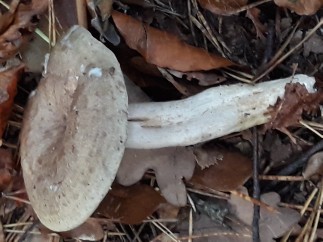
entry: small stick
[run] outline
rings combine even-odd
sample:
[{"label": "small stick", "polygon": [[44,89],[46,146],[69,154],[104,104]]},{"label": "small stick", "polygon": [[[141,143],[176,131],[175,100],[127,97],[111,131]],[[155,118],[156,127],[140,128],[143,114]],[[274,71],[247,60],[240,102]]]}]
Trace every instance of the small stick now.
[{"label": "small stick", "polygon": [[271,0],[262,0],[257,2],[256,2],[246,5],[245,5],[241,7],[236,9],[229,12],[228,11],[226,15],[232,15],[237,14],[239,13],[247,10],[258,6],[265,3],[273,1]]},{"label": "small stick", "polygon": [[323,200],[323,180],[321,180],[320,196],[319,199],[318,206],[316,212],[316,214],[314,222],[313,229],[312,229],[309,241],[314,241],[314,237],[315,237],[321,213],[320,212]]},{"label": "small stick", "polygon": [[303,181],[305,180],[303,176],[283,176],[267,175],[259,175],[259,179],[261,180],[265,180],[280,181]]},{"label": "small stick", "polygon": [[179,241],[184,241],[190,239],[188,238],[197,239],[201,238],[216,237],[222,236],[225,237],[230,237],[247,238],[251,238],[251,236],[250,234],[234,232],[216,232],[214,233],[203,233],[192,235],[191,237],[187,236],[179,237]]},{"label": "small stick", "polygon": [[193,39],[195,46],[199,46],[198,45],[196,38],[196,34],[195,33],[193,24],[191,19],[192,11],[191,4],[191,0],[187,0],[187,7],[188,15],[190,16],[189,19],[189,25],[190,29]]},{"label": "small stick", "polygon": [[231,195],[235,195],[245,200],[253,203],[254,204],[264,208],[270,212],[275,212],[279,213],[279,211],[275,208],[259,200],[253,198],[249,196],[238,191],[234,190],[235,191],[230,191]]},{"label": "small stick", "polygon": [[323,135],[321,134],[316,130],[307,124],[306,121],[300,120],[299,123],[311,131],[322,139],[323,139]]},{"label": "small stick", "polygon": [[281,170],[282,171],[278,172],[278,175],[289,175],[297,171],[297,169],[305,165],[305,164],[309,158],[311,156],[315,153],[323,149],[323,140],[321,140],[307,151],[300,156],[297,160]]},{"label": "small stick", "polygon": [[12,200],[18,202],[24,203],[30,205],[30,202],[27,200],[12,196],[9,196],[2,193],[2,197]]},{"label": "small stick", "polygon": [[300,42],[289,50],[286,54],[279,58],[275,64],[275,65],[270,66],[265,72],[260,75],[254,80],[253,79],[254,84],[256,82],[273,70],[277,65],[281,63],[291,54],[297,49],[303,45],[301,44],[304,44],[323,24],[323,19],[321,19],[319,23],[303,38]]},{"label": "small stick", "polygon": [[252,84],[252,81],[248,79],[241,77],[238,76],[227,71],[224,71],[222,72],[240,81],[245,83]]},{"label": "small stick", "polygon": [[[259,161],[259,149],[258,134],[257,127],[253,127],[253,178],[253,198],[259,200],[260,198],[260,188],[258,176],[259,168],[258,159]],[[253,242],[259,242],[260,240],[259,222],[260,218],[260,208],[258,205],[254,204],[253,214],[252,229],[253,238]]]},{"label": "small stick", "polygon": [[19,238],[18,242],[22,242],[25,241],[25,240],[30,233],[35,232],[33,231],[32,231],[36,226],[40,224],[40,221],[39,220],[35,220],[27,229],[27,231],[26,229],[20,238]]},{"label": "small stick", "polygon": [[188,191],[198,194],[206,196],[220,199],[224,199],[228,200],[230,198],[229,194],[222,192],[211,190],[213,191],[206,192],[199,190],[191,188],[186,188]]},{"label": "small stick", "polygon": [[87,19],[86,8],[86,4],[85,0],[76,0],[77,15],[78,23],[81,26],[85,28],[87,28]]},{"label": "small stick", "polygon": [[[178,239],[176,237],[164,224],[152,221],[152,225],[153,224],[161,231],[169,237],[169,238],[175,242],[178,242]],[[152,217],[148,217],[149,219]]]},{"label": "small stick", "polygon": [[189,237],[188,242],[192,242],[193,228],[193,216],[192,209],[190,209],[189,218],[189,235],[188,235]]}]

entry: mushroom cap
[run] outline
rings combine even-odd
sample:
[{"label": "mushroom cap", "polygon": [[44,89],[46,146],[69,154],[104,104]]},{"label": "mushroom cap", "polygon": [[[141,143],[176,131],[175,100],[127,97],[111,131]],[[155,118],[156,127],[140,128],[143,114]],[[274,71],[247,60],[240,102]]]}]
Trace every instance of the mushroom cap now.
[{"label": "mushroom cap", "polygon": [[53,49],[48,62],[47,70],[36,91],[31,94],[25,113],[20,140],[20,150],[23,175],[28,196],[35,212],[43,224],[50,229],[56,231],[67,231],[80,225],[93,213],[110,188],[116,174],[124,152],[126,136],[128,100],[122,72],[119,64],[113,53],[100,42],[93,38],[87,30],[78,26],[74,26]]}]

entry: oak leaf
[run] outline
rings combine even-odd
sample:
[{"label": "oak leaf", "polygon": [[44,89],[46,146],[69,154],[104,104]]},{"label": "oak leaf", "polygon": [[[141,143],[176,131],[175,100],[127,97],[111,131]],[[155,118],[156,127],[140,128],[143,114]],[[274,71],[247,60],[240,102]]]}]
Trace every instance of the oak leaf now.
[{"label": "oak leaf", "polygon": [[130,149],[126,149],[117,174],[117,180],[119,184],[126,186],[132,185],[139,181],[147,170],[152,169],[155,173],[157,182],[162,194],[169,203],[179,206],[185,206],[187,197],[185,185],[182,179],[188,180],[192,177],[195,165],[194,156],[192,150],[181,147],[169,147],[166,148],[150,150]]}]

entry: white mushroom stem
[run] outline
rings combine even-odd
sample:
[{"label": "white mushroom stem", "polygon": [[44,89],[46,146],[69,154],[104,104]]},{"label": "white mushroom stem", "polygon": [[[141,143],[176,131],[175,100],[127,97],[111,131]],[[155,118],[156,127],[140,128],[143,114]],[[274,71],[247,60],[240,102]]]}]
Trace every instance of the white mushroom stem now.
[{"label": "white mushroom stem", "polygon": [[285,85],[290,82],[294,83],[298,82],[305,85],[309,92],[315,92],[314,88],[315,78],[304,75],[295,75],[297,76],[262,83],[254,85],[240,84],[216,87],[209,89],[189,98],[177,101],[145,103],[130,104],[128,111],[128,136],[126,144],[127,148],[149,149],[176,146],[186,146],[195,144],[223,136],[234,132],[238,132],[254,126],[263,124],[269,121],[268,107],[275,104],[278,97],[283,97],[285,90]]}]

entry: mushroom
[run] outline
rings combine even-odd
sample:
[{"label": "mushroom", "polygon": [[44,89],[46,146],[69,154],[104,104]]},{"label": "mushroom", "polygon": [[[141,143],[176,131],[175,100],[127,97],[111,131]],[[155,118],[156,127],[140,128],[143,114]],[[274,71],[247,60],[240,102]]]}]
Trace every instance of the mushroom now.
[{"label": "mushroom", "polygon": [[73,27],[53,49],[48,62],[47,70],[36,91],[32,92],[26,109],[22,128],[20,149],[22,169],[27,192],[34,211],[45,226],[54,231],[64,231],[72,229],[83,223],[94,211],[110,188],[122,159],[125,147],[144,149],[191,145],[267,122],[270,118],[266,113],[268,106],[274,104],[278,97],[283,96],[285,84],[291,82],[299,82],[305,85],[309,91],[313,91],[314,79],[303,75],[259,84],[252,86],[241,84],[211,88],[185,100],[157,103],[140,103],[128,105],[127,94],[120,66],[113,53],[81,27]]},{"label": "mushroom", "polygon": [[42,223],[47,227],[55,231],[67,231],[80,225],[91,215],[108,192],[114,179],[124,152],[126,137],[128,100],[122,73],[118,62],[114,54],[101,43],[92,37],[88,31],[80,27],[73,27],[54,48],[48,62],[47,70],[36,91],[31,93],[25,112],[23,126],[20,139],[20,152],[23,175],[27,193],[33,208]]}]

